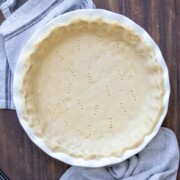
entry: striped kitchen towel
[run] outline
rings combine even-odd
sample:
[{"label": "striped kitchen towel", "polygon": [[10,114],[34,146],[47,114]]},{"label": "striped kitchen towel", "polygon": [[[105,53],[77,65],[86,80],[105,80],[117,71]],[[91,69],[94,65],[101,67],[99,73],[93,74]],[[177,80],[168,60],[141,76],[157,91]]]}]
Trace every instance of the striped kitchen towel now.
[{"label": "striped kitchen towel", "polygon": [[0,180],[9,180],[9,179],[0,168]]},{"label": "striped kitchen towel", "polygon": [[12,87],[13,81],[13,74],[15,70],[16,63],[22,49],[28,40],[35,31],[43,25],[52,19],[64,13],[78,9],[87,8],[96,8],[92,0],[31,0],[27,1],[23,0],[18,1],[18,3],[23,4],[19,9],[19,4],[16,3],[16,0],[7,0],[1,4],[0,8],[6,19],[0,26],[0,109],[15,109],[13,101]]}]

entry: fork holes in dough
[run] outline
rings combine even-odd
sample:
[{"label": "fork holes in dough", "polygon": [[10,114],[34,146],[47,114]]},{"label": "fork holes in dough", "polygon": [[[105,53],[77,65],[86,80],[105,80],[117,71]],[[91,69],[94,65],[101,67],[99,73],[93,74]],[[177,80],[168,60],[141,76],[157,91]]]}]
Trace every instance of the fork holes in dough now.
[{"label": "fork holes in dough", "polygon": [[74,77],[75,75],[74,71],[71,70],[69,66],[68,68],[67,68],[69,73]]},{"label": "fork holes in dough", "polygon": [[79,99],[77,100],[79,105],[82,111],[84,109],[83,105],[80,101]]},{"label": "fork holes in dough", "polygon": [[94,116],[96,116],[98,111],[98,105],[96,105],[94,109]]},{"label": "fork holes in dough", "polygon": [[133,63],[131,63],[131,67],[135,74],[137,73],[137,71]]},{"label": "fork holes in dough", "polygon": [[68,89],[67,93],[70,94],[71,92],[71,88],[72,84],[70,82],[68,85]]},{"label": "fork holes in dough", "polygon": [[91,132],[91,124],[89,122],[88,127],[88,136],[90,137],[92,133]]},{"label": "fork holes in dough", "polygon": [[126,107],[122,104],[124,103],[120,102],[120,106],[124,113],[126,113],[127,112]]},{"label": "fork holes in dough", "polygon": [[88,74],[88,79],[90,84],[93,84],[94,83],[91,75],[90,74],[89,72]]},{"label": "fork holes in dough", "polygon": [[81,50],[80,41],[78,38],[77,43],[77,50],[80,51]]},{"label": "fork holes in dough", "polygon": [[112,118],[113,117],[109,117],[109,119],[110,129],[113,129]]},{"label": "fork holes in dough", "polygon": [[69,125],[67,121],[63,116],[62,118],[67,128]]},{"label": "fork holes in dough", "polygon": [[137,101],[137,97],[135,95],[133,90],[131,90],[130,93],[134,101]]},{"label": "fork holes in dough", "polygon": [[59,60],[63,61],[64,59],[64,58],[59,51],[56,50],[56,53],[58,57],[58,61]]},{"label": "fork holes in dough", "polygon": [[121,74],[119,68],[117,71],[121,81],[124,79],[124,76]]},{"label": "fork holes in dough", "polygon": [[96,60],[100,58],[100,57],[103,53],[102,49],[97,55],[95,58]]},{"label": "fork holes in dough", "polygon": [[106,86],[106,91],[108,96],[110,96],[109,86],[107,84]]},{"label": "fork holes in dough", "polygon": [[119,47],[120,43],[118,41],[116,44],[116,54],[119,54]]}]

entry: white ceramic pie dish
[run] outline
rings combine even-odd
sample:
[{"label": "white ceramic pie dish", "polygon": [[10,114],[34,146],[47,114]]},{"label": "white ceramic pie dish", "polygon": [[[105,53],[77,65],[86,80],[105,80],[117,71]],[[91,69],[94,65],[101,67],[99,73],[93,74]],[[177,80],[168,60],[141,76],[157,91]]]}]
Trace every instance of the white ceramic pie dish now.
[{"label": "white ceramic pie dish", "polygon": [[[17,114],[20,122],[22,126],[32,141],[41,149],[46,153],[52,157],[59,160],[72,165],[90,167],[98,167],[105,166],[118,163],[123,161],[128,158],[136,154],[142,150],[152,139],[157,133],[164,119],[167,112],[170,92],[170,88],[169,77],[167,67],[164,60],[159,48],[149,35],[148,35],[146,31],[132,21],[126,17],[121,15],[104,10],[96,9],[89,10],[78,10],[71,12],[65,14],[54,19],[48,23],[35,33],[30,39],[22,51],[17,64],[14,76],[14,86],[13,84],[14,101],[16,108]],[[23,57],[33,48],[34,44],[42,38],[42,35],[46,34],[51,31],[52,27],[58,24],[65,23],[69,21],[76,16],[78,17],[85,18],[85,19],[94,16],[100,16],[106,19],[111,20],[115,20],[125,25],[130,27],[138,34],[154,49],[158,63],[162,66],[163,69],[165,93],[163,99],[164,106],[164,110],[159,120],[151,134],[147,135],[144,139],[143,143],[139,146],[137,148],[126,151],[123,156],[119,157],[111,157],[103,158],[99,160],[87,160],[80,158],[75,158],[68,155],[64,153],[55,153],[50,150],[44,143],[41,138],[37,137],[33,132],[33,131],[29,126],[27,122],[23,119],[23,115],[22,108],[23,107],[22,100],[22,96],[20,92],[20,87],[18,82],[21,82],[26,58]]]}]

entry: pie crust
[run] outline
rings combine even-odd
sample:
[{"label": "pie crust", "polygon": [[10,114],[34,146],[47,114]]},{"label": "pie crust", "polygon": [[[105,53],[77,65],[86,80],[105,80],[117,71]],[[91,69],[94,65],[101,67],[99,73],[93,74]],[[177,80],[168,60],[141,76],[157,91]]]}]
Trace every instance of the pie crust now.
[{"label": "pie crust", "polygon": [[36,135],[41,138],[48,147],[54,152],[62,152],[76,158],[91,159],[99,159],[105,157],[121,157],[128,150],[138,147],[143,141],[144,137],[152,132],[164,110],[163,101],[164,90],[163,69],[157,61],[154,49],[134,31],[128,27],[116,21],[108,20],[98,17],[90,19],[75,18],[69,22],[52,28],[51,32],[44,36],[41,40],[37,42],[32,53],[27,58],[25,64],[25,69],[21,86],[21,94],[23,98],[23,116]]}]

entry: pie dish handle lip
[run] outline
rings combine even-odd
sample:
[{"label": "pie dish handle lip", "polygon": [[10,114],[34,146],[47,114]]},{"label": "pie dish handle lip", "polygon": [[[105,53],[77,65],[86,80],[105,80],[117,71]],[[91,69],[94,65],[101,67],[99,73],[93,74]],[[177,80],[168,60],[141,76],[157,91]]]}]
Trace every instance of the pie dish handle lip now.
[{"label": "pie dish handle lip", "polygon": [[[84,10],[77,10],[67,13],[55,18],[46,24],[39,30],[35,32],[23,49],[20,55],[19,60],[17,63],[14,75],[13,92],[13,96],[19,121],[31,140],[42,150],[49,155],[54,158],[62,161],[68,164],[77,166],[90,167],[99,167],[106,166],[114,164],[119,163],[125,160],[141,151],[153,138],[156,135],[162,124],[168,109],[169,98],[170,94],[170,87],[168,71],[166,64],[159,48],[152,38],[149,35],[146,31],[134,22],[128,18],[122,15],[111,12],[106,10],[98,9],[88,9]],[[46,32],[50,31],[52,26],[56,25],[58,23],[66,23],[70,20],[75,16],[85,18],[93,16],[100,16],[109,20],[114,20],[119,21],[124,24],[136,31],[145,41],[152,46],[155,52],[157,60],[162,67],[163,68],[164,80],[165,93],[163,97],[164,109],[163,113],[160,118],[153,131],[149,134],[145,136],[143,142],[136,148],[127,151],[120,157],[110,157],[102,158],[99,160],[86,160],[82,158],[76,158],[68,155],[64,153],[55,153],[50,150],[44,143],[41,138],[37,137],[33,132],[33,131],[29,126],[27,122],[23,119],[22,106],[23,108],[22,98],[20,92],[20,88],[22,77],[23,72],[24,74],[24,66],[25,60],[29,53],[32,52],[36,42],[42,38],[41,34],[46,34]]]}]

